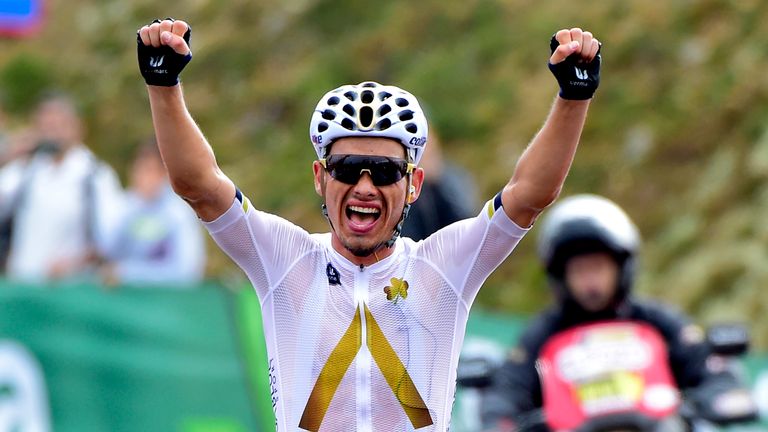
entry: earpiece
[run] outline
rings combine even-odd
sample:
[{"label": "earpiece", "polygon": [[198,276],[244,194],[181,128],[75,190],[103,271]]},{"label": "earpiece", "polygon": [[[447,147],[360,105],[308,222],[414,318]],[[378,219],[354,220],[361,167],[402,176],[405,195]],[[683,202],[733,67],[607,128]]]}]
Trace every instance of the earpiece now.
[{"label": "earpiece", "polygon": [[409,194],[411,195],[415,194],[416,190],[416,189],[414,185],[410,185]]}]

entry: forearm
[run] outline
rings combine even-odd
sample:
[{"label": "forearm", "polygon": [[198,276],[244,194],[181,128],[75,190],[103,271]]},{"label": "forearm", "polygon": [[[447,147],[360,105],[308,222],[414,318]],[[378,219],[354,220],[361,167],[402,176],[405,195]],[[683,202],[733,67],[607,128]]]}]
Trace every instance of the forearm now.
[{"label": "forearm", "polygon": [[234,187],[218,167],[213,151],[186,108],[180,85],[170,87],[147,86],[149,95],[153,121],[158,145],[168,172],[174,191],[191,204],[201,218],[210,220],[216,217],[229,207],[234,196]]},{"label": "forearm", "polygon": [[585,120],[590,100],[579,101],[567,100],[557,97],[550,113],[543,127],[532,141],[519,160],[513,175],[502,194],[502,202],[509,217],[519,225],[526,227],[531,225],[539,213],[557,198],[573,161]]}]

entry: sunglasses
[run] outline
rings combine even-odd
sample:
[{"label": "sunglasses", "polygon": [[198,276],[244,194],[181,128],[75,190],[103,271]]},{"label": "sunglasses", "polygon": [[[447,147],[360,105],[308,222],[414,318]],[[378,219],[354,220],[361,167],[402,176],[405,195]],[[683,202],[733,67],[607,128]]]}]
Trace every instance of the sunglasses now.
[{"label": "sunglasses", "polygon": [[391,157],[366,155],[333,154],[319,161],[334,179],[347,184],[356,185],[364,173],[368,173],[372,181],[375,186],[384,186],[393,184],[400,180],[405,176],[412,173],[415,165],[410,163],[403,159]]}]

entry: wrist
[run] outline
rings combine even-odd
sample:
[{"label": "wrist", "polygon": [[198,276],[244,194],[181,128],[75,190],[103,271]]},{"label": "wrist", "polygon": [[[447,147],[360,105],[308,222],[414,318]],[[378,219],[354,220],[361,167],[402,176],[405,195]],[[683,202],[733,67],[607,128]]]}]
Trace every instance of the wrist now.
[{"label": "wrist", "polygon": [[172,93],[176,93],[180,89],[181,85],[180,79],[176,84],[172,85],[166,85],[152,84],[144,83],[149,91],[161,92]]},{"label": "wrist", "polygon": [[156,97],[162,99],[167,99],[174,100],[180,97],[182,93],[182,87],[180,83],[173,86],[160,86],[156,85],[146,84],[146,88],[148,93],[151,97]]},{"label": "wrist", "polygon": [[557,102],[563,104],[573,106],[581,106],[588,105],[593,100],[594,95],[584,99],[575,99],[571,98],[563,97],[562,92],[558,92],[556,99]]}]

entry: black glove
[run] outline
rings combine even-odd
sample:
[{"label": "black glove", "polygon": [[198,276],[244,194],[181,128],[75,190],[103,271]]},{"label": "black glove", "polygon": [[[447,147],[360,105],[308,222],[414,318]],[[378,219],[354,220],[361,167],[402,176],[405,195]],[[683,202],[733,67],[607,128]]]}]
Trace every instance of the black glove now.
[{"label": "black glove", "polygon": [[[601,44],[594,59],[588,63],[583,62],[579,54],[574,53],[558,64],[547,64],[550,70],[557,80],[560,86],[560,91],[559,95],[564,99],[577,100],[591,99],[599,85],[600,79],[601,53],[602,46]],[[557,49],[560,44],[553,35],[550,43],[551,55]]]},{"label": "black glove", "polygon": [[[143,43],[139,34],[137,32],[137,49],[139,68],[141,73],[145,80],[146,84],[158,86],[176,86],[179,82],[179,75],[183,69],[192,57],[191,51],[185,55],[178,54],[170,46],[162,46],[158,48]],[[189,46],[190,43],[191,29],[190,26],[183,36],[183,38]],[[161,21],[154,20],[153,23]]]}]

